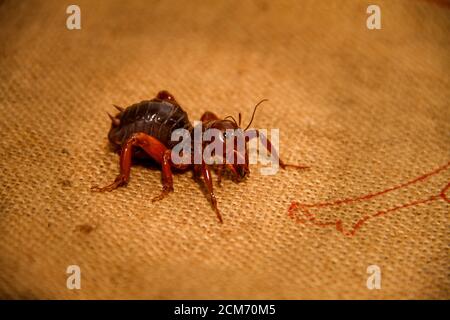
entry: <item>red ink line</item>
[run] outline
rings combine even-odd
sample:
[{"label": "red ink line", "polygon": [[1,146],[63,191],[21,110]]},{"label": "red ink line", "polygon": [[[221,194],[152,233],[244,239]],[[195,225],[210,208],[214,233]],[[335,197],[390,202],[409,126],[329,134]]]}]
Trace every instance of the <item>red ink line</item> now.
[{"label": "red ink line", "polygon": [[[347,236],[354,236],[357,231],[370,219],[388,214],[402,209],[427,203],[441,199],[450,204],[450,200],[446,194],[450,187],[450,182],[437,194],[424,199],[412,201],[408,203],[402,204],[383,210],[378,211],[374,214],[364,216],[355,223],[350,231],[344,230],[342,220],[338,219],[334,222],[321,222],[316,220],[315,214],[310,212],[309,208],[321,208],[335,206],[340,206],[355,202],[365,201],[411,185],[423,181],[432,176],[436,175],[450,167],[450,160],[448,163],[432,171],[407,182],[378,192],[365,195],[359,197],[342,199],[329,202],[325,202],[313,204],[303,204],[296,201],[292,202],[288,210],[288,216],[296,222],[302,224],[309,222],[316,226],[325,227],[335,226],[336,230]],[[303,219],[294,214],[299,210],[302,212]]]},{"label": "red ink line", "polygon": [[426,179],[450,167],[450,162],[446,163],[448,164],[442,166],[438,168],[433,171],[418,177],[412,180],[402,184],[380,191],[375,193],[369,194],[354,198],[350,198],[328,202],[319,203],[313,204],[303,204],[302,207],[322,207],[336,205],[346,204],[359,201],[368,200],[373,198],[405,187]]},{"label": "red ink line", "polygon": [[442,199],[448,203],[450,203],[450,199],[446,196],[447,191],[450,189],[450,181],[442,190],[439,195]]}]

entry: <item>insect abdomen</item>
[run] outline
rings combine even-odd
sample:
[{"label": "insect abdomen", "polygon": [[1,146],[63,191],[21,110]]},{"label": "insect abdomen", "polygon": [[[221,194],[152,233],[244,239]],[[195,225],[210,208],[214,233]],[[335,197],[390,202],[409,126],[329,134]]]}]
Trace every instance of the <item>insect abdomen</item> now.
[{"label": "insect abdomen", "polygon": [[191,129],[191,124],[186,113],[182,110],[180,106],[166,101],[158,101],[148,100],[132,105],[119,114],[121,124],[117,127],[112,127],[109,134],[110,141],[115,144],[122,144],[135,133],[139,132],[143,132],[156,138],[170,149],[177,143],[177,141],[171,142],[171,136],[172,132],[177,129],[182,128],[189,130]]}]

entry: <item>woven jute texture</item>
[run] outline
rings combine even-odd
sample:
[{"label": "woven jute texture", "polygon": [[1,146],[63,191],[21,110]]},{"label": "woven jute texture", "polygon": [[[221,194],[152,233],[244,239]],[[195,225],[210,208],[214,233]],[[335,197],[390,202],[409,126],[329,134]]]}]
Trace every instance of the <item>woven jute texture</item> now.
[{"label": "woven jute texture", "polygon": [[[323,299],[450,298],[449,246],[450,114],[450,11],[447,1],[380,1],[382,30],[367,30],[367,1],[76,1],[81,9],[81,30],[66,29],[68,1],[0,1],[0,298],[80,299],[102,298],[214,298]],[[253,127],[280,129],[280,154],[288,162],[312,166],[308,171],[285,170],[266,177],[260,173],[261,164],[253,165],[250,179],[238,184],[226,178],[221,187],[214,185],[225,224],[220,225],[200,183],[195,183],[190,172],[174,176],[175,192],[160,202],[150,202],[161,190],[160,169],[135,165],[129,185],[109,193],[92,193],[89,187],[110,183],[118,172],[118,155],[110,151],[106,135],[111,124],[105,112],[114,113],[113,103],[124,106],[153,97],[161,88],[172,92],[193,121],[208,109],[224,117],[242,112],[245,124],[249,121],[253,106],[264,97],[270,99],[258,111]],[[68,265],[78,265],[81,270],[81,290],[69,290],[66,286]],[[381,271],[381,289],[369,290],[366,285],[369,265],[378,265]]]}]

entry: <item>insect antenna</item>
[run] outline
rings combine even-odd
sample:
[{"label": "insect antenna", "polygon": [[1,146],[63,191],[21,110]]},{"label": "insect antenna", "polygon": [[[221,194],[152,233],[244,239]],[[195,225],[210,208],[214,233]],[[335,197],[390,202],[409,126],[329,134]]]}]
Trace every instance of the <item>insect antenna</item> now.
[{"label": "insect antenna", "polygon": [[242,131],[246,131],[250,126],[254,119],[255,114],[258,106],[262,103],[266,101],[268,101],[268,99],[264,99],[262,100],[255,105],[251,119],[249,123],[245,129]]},{"label": "insect antenna", "polygon": [[230,115],[230,116],[225,117],[224,120],[228,118],[232,119],[235,124],[238,125],[234,117]]}]

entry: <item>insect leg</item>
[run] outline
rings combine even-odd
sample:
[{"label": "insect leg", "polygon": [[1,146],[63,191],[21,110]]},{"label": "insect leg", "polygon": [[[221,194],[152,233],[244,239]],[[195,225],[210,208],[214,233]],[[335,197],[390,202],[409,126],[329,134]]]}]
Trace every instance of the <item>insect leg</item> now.
[{"label": "insect leg", "polygon": [[[162,165],[162,181],[163,187],[162,191],[160,195],[153,198],[152,201],[153,202],[161,200],[167,195],[174,190],[173,185],[173,180],[171,166],[181,170],[187,169],[190,166],[187,164],[174,164],[171,159],[171,149],[166,149],[163,154],[161,165]],[[141,147],[148,153],[151,152],[151,147]],[[160,148],[165,148],[165,146],[161,144]],[[159,140],[154,139],[159,143]],[[147,148],[150,150],[145,149]]]},{"label": "insect leg", "polygon": [[161,164],[162,168],[162,184],[163,186],[161,194],[153,198],[152,201],[153,202],[161,200],[167,195],[174,190],[173,187],[173,180],[171,168],[173,164],[171,161],[171,150],[166,148],[166,146],[157,139],[151,136],[144,133],[137,133],[132,136],[136,139],[135,145],[140,147],[152,158],[156,161]]},{"label": "insect leg", "polygon": [[153,137],[144,133],[135,133],[128,139],[122,148],[120,159],[120,173],[116,178],[114,182],[107,186],[102,188],[96,187],[91,188],[95,191],[111,191],[123,185],[127,184],[129,179],[131,166],[131,160],[134,146],[141,147],[149,156],[162,165],[162,177],[163,189],[162,194],[154,199],[153,200],[159,200],[173,190],[173,182],[171,169],[170,152],[160,141]]},{"label": "insect leg", "polygon": [[279,158],[277,150],[273,147],[269,139],[263,134],[258,131],[260,130],[254,129],[250,129],[252,130],[247,130],[245,133],[246,137],[248,137],[248,140],[259,137],[263,145],[272,156],[279,161],[279,164],[282,169],[286,169],[288,167],[292,167],[298,169],[306,169],[310,167],[308,166],[289,164],[284,163],[280,158]]},{"label": "insect leg", "polygon": [[217,173],[217,182],[220,187],[221,185],[221,184],[223,172],[225,169],[226,168],[226,164],[222,164],[218,166]]},{"label": "insect leg", "polygon": [[120,159],[120,173],[112,183],[104,187],[93,186],[91,189],[92,191],[103,192],[107,191],[109,192],[119,187],[127,184],[129,179],[130,173],[133,148],[134,141],[131,137],[124,145],[121,150]]},{"label": "insect leg", "polygon": [[217,206],[217,201],[215,195],[213,191],[213,184],[212,179],[211,172],[209,168],[204,161],[203,161],[201,165],[201,171],[210,196],[211,202],[213,206],[220,223],[223,223],[223,221],[220,213]]},{"label": "insect leg", "polygon": [[163,154],[162,163],[162,181],[163,187],[162,191],[160,195],[153,198],[152,201],[153,202],[161,200],[168,194],[174,190],[173,187],[173,179],[171,169],[171,160],[170,162],[171,150],[167,150],[163,152],[165,153]]}]

